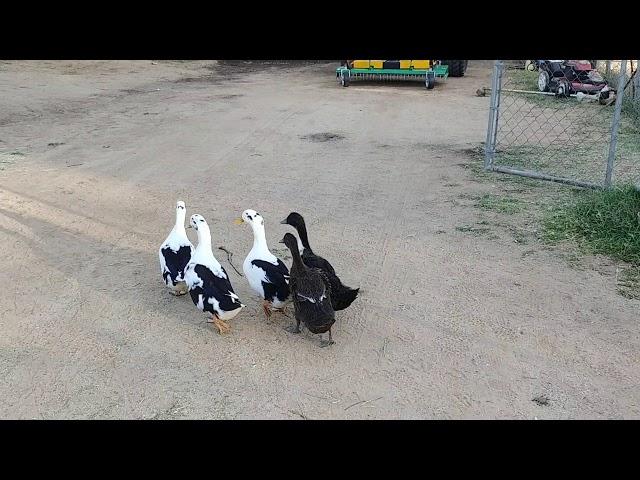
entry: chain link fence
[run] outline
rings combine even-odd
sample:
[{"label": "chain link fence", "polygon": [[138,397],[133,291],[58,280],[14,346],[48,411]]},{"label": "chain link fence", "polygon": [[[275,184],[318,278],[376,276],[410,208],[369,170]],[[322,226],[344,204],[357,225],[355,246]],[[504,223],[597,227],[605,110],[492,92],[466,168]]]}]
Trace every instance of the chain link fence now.
[{"label": "chain link fence", "polygon": [[629,60],[625,69],[622,66],[622,62],[603,61],[604,67],[604,77],[611,81],[617,81],[616,77],[621,76],[623,80],[624,90],[621,107],[620,125],[618,129],[616,153],[613,174],[614,183],[633,183],[640,188],[640,74],[638,70],[639,60]]},{"label": "chain link fence", "polygon": [[495,61],[491,88],[478,90],[479,95],[491,94],[489,122],[485,147],[485,169],[592,188],[608,187],[614,184],[632,183],[640,188],[640,86],[637,61],[577,61],[555,60],[533,61]]}]

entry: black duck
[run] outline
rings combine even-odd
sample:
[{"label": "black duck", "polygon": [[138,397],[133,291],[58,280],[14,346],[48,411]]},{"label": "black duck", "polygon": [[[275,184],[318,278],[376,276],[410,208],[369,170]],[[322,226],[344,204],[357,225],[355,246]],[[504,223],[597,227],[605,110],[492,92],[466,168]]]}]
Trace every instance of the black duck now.
[{"label": "black duck", "polygon": [[300,254],[295,236],[288,232],[281,241],[288,247],[292,255],[293,261],[290,271],[289,284],[295,312],[296,325],[286,329],[293,333],[300,333],[300,325],[301,321],[313,334],[322,334],[328,331],[328,340],[323,340],[320,346],[325,347],[334,343],[331,333],[331,328],[335,322],[335,316],[330,299],[331,287],[330,282],[322,270],[308,267],[304,263]]},{"label": "black duck", "polygon": [[331,301],[334,311],[343,310],[350,306],[357,296],[359,292],[359,288],[354,289],[344,285],[336,274],[332,265],[324,258],[314,253],[309,243],[305,222],[302,216],[296,212],[291,212],[285,220],[281,221],[282,224],[287,224],[293,227],[297,230],[301,243],[298,243],[298,247],[301,253],[302,259],[305,265],[311,268],[317,268],[323,271],[329,280],[331,287]]}]

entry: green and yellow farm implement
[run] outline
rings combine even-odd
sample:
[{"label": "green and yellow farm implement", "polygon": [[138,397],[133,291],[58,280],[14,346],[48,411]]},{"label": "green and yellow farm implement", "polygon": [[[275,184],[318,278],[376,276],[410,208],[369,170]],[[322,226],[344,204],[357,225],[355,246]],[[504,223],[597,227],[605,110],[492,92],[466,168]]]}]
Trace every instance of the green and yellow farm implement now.
[{"label": "green and yellow farm implement", "polygon": [[437,80],[445,80],[449,76],[463,76],[466,70],[467,60],[448,60],[444,61],[424,60],[345,60],[336,71],[336,78],[342,87],[347,87],[354,80],[368,80],[399,81],[404,80],[424,82],[427,89],[433,89]]}]

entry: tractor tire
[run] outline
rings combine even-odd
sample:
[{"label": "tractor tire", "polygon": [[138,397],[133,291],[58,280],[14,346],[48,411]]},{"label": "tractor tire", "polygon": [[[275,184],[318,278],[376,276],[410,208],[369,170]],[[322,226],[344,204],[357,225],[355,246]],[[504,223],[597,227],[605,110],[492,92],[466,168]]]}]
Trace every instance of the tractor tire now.
[{"label": "tractor tire", "polygon": [[350,83],[350,77],[347,73],[347,75],[342,74],[340,77],[340,83],[342,87],[348,87]]},{"label": "tractor tire", "polygon": [[432,72],[428,72],[426,76],[426,80],[425,84],[427,89],[430,90],[434,88],[435,84],[435,74]]},{"label": "tractor tire", "polygon": [[449,66],[449,76],[454,77],[461,77],[465,75],[467,68],[468,60],[442,60],[441,63]]}]

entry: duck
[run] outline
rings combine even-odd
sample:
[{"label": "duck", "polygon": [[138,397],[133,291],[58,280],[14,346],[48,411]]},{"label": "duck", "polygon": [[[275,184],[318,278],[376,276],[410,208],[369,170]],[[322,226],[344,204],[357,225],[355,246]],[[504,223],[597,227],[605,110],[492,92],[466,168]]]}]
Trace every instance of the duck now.
[{"label": "duck", "polygon": [[271,253],[266,242],[264,219],[259,213],[252,209],[248,209],[242,212],[241,217],[235,220],[235,224],[249,224],[253,231],[254,240],[252,248],[243,262],[243,272],[250,286],[263,300],[262,307],[267,319],[271,317],[272,311],[277,311],[286,315],[286,306],[290,303],[289,270],[283,261]]},{"label": "duck", "polygon": [[211,246],[211,235],[209,226],[201,214],[193,214],[190,219],[190,228],[196,229],[198,239],[198,243],[192,256],[185,270],[185,280],[192,300],[198,309],[211,314],[211,321],[217,328],[220,335],[230,332],[230,326],[227,322],[236,317],[245,306],[235,293],[227,273],[213,254]]},{"label": "duck", "polygon": [[184,280],[184,271],[193,254],[194,248],[187,236],[185,228],[186,208],[184,201],[178,200],[176,204],[176,214],[175,225],[165,240],[161,245],[158,252],[160,265],[161,275],[166,286],[174,295],[179,296],[188,293],[188,288]]},{"label": "duck", "polygon": [[335,313],[330,299],[331,291],[331,284],[328,277],[321,269],[308,267],[304,262],[300,254],[296,237],[290,233],[286,233],[281,241],[290,249],[293,261],[290,272],[290,287],[295,313],[296,324],[285,329],[294,334],[300,333],[300,324],[303,323],[313,334],[323,334],[328,331],[328,340],[321,340],[321,347],[326,347],[335,343],[332,338],[331,329],[335,321]]},{"label": "duck", "polygon": [[339,278],[330,262],[322,257],[314,253],[309,243],[305,222],[303,216],[296,212],[291,212],[285,219],[281,221],[281,224],[287,224],[295,228],[298,234],[297,245],[305,265],[311,268],[318,268],[322,270],[330,281],[331,287],[331,301],[334,311],[344,310],[351,305],[358,295],[360,288],[351,288],[343,284]]}]

